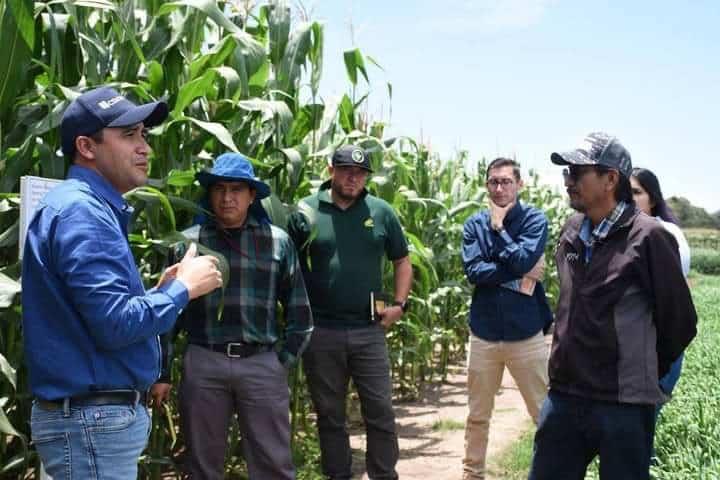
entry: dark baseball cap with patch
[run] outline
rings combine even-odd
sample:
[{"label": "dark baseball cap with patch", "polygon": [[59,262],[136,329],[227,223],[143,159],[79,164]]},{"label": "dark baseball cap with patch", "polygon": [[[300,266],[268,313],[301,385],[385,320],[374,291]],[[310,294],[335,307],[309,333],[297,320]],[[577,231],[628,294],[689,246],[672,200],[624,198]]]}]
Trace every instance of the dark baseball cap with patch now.
[{"label": "dark baseball cap with patch", "polygon": [[574,150],[566,152],[555,152],[551,154],[551,161],[558,165],[597,165],[618,170],[625,178],[630,178],[632,171],[632,167],[631,156],[627,150],[616,137],[611,136],[603,132],[594,132],[587,135],[580,146]]},{"label": "dark baseball cap with patch", "polygon": [[332,166],[343,166],[350,165],[359,167],[371,172],[370,161],[365,150],[359,147],[351,145],[345,145],[336,150],[332,157]]},{"label": "dark baseball cap with patch", "polygon": [[168,106],[164,101],[158,101],[140,105],[136,105],[111,87],[101,87],[86,92],[78,97],[68,106],[63,115],[60,127],[63,154],[71,157],[75,151],[75,139],[79,136],[91,136],[106,127],[127,127],[143,122],[145,127],[150,128],[163,122],[168,117]]}]

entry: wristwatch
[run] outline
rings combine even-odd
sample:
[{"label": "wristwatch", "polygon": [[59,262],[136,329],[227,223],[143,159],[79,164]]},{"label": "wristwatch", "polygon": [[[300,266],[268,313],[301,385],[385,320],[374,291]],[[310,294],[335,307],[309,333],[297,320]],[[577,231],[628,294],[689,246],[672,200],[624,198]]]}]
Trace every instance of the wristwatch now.
[{"label": "wristwatch", "polygon": [[398,306],[403,310],[401,311],[406,312],[407,311],[409,306],[407,300],[403,301],[396,301],[398,300],[394,301],[392,305],[394,306]]}]

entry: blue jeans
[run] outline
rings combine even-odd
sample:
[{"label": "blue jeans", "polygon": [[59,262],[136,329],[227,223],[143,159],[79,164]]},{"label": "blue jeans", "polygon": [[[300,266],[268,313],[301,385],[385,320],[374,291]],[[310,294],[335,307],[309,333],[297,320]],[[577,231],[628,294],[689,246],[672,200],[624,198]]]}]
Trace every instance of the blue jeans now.
[{"label": "blue jeans", "polygon": [[54,410],[44,409],[35,401],[32,406],[31,421],[32,440],[47,472],[54,480],[71,479],[94,480],[127,480],[136,479],[138,474],[138,460],[147,443],[150,426],[150,422],[147,410],[143,405],[114,405],[75,407]]},{"label": "blue jeans", "polygon": [[535,438],[533,457],[529,480],[583,480],[588,466],[597,455],[600,459],[600,480],[648,480],[654,432],[654,405],[640,405],[605,402],[564,394],[551,390],[542,408]]}]

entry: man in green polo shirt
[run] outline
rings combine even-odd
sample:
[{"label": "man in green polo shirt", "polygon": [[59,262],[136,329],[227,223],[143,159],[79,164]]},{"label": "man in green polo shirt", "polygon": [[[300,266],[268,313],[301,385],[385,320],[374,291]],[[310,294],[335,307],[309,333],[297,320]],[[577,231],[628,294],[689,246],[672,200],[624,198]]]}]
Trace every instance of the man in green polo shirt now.
[{"label": "man in green polo shirt", "polygon": [[[315,330],[303,359],[310,392],[317,415],[323,474],[330,479],[351,479],[351,454],[346,426],[345,407],[348,385],[351,378],[359,393],[362,415],[367,429],[366,466],[370,479],[398,479],[395,467],[399,452],[392,401],[388,354],[384,332],[404,314],[412,279],[412,269],[408,254],[407,243],[397,216],[386,202],[368,193],[364,186],[371,171],[369,160],[363,149],[346,145],[335,152],[329,167],[330,179],[321,186],[318,193],[301,200],[298,211],[289,220],[288,230],[297,247],[314,318]],[[377,311],[376,322],[372,322],[370,294],[382,292],[383,257],[391,261],[394,267],[394,302]]]}]

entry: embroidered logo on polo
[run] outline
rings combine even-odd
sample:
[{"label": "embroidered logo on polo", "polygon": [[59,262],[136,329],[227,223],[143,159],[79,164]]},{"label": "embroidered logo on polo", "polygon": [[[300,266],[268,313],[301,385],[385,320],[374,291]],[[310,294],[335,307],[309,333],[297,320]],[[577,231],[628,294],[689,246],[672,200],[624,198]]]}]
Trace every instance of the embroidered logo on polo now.
[{"label": "embroidered logo on polo", "polygon": [[124,98],[123,96],[118,95],[118,96],[111,98],[111,99],[99,101],[97,105],[104,110],[111,108],[112,106],[121,101],[125,99]]},{"label": "embroidered logo on polo", "polygon": [[373,228],[374,226],[374,222],[372,216],[364,221],[364,226],[368,228]]},{"label": "embroidered logo on polo", "polygon": [[356,163],[360,163],[359,164],[364,162],[364,154],[362,150],[360,149],[356,149],[352,151],[351,156],[352,160]]},{"label": "embroidered logo on polo", "polygon": [[570,263],[574,263],[579,259],[579,255],[578,253],[570,252],[565,254],[566,261]]}]

